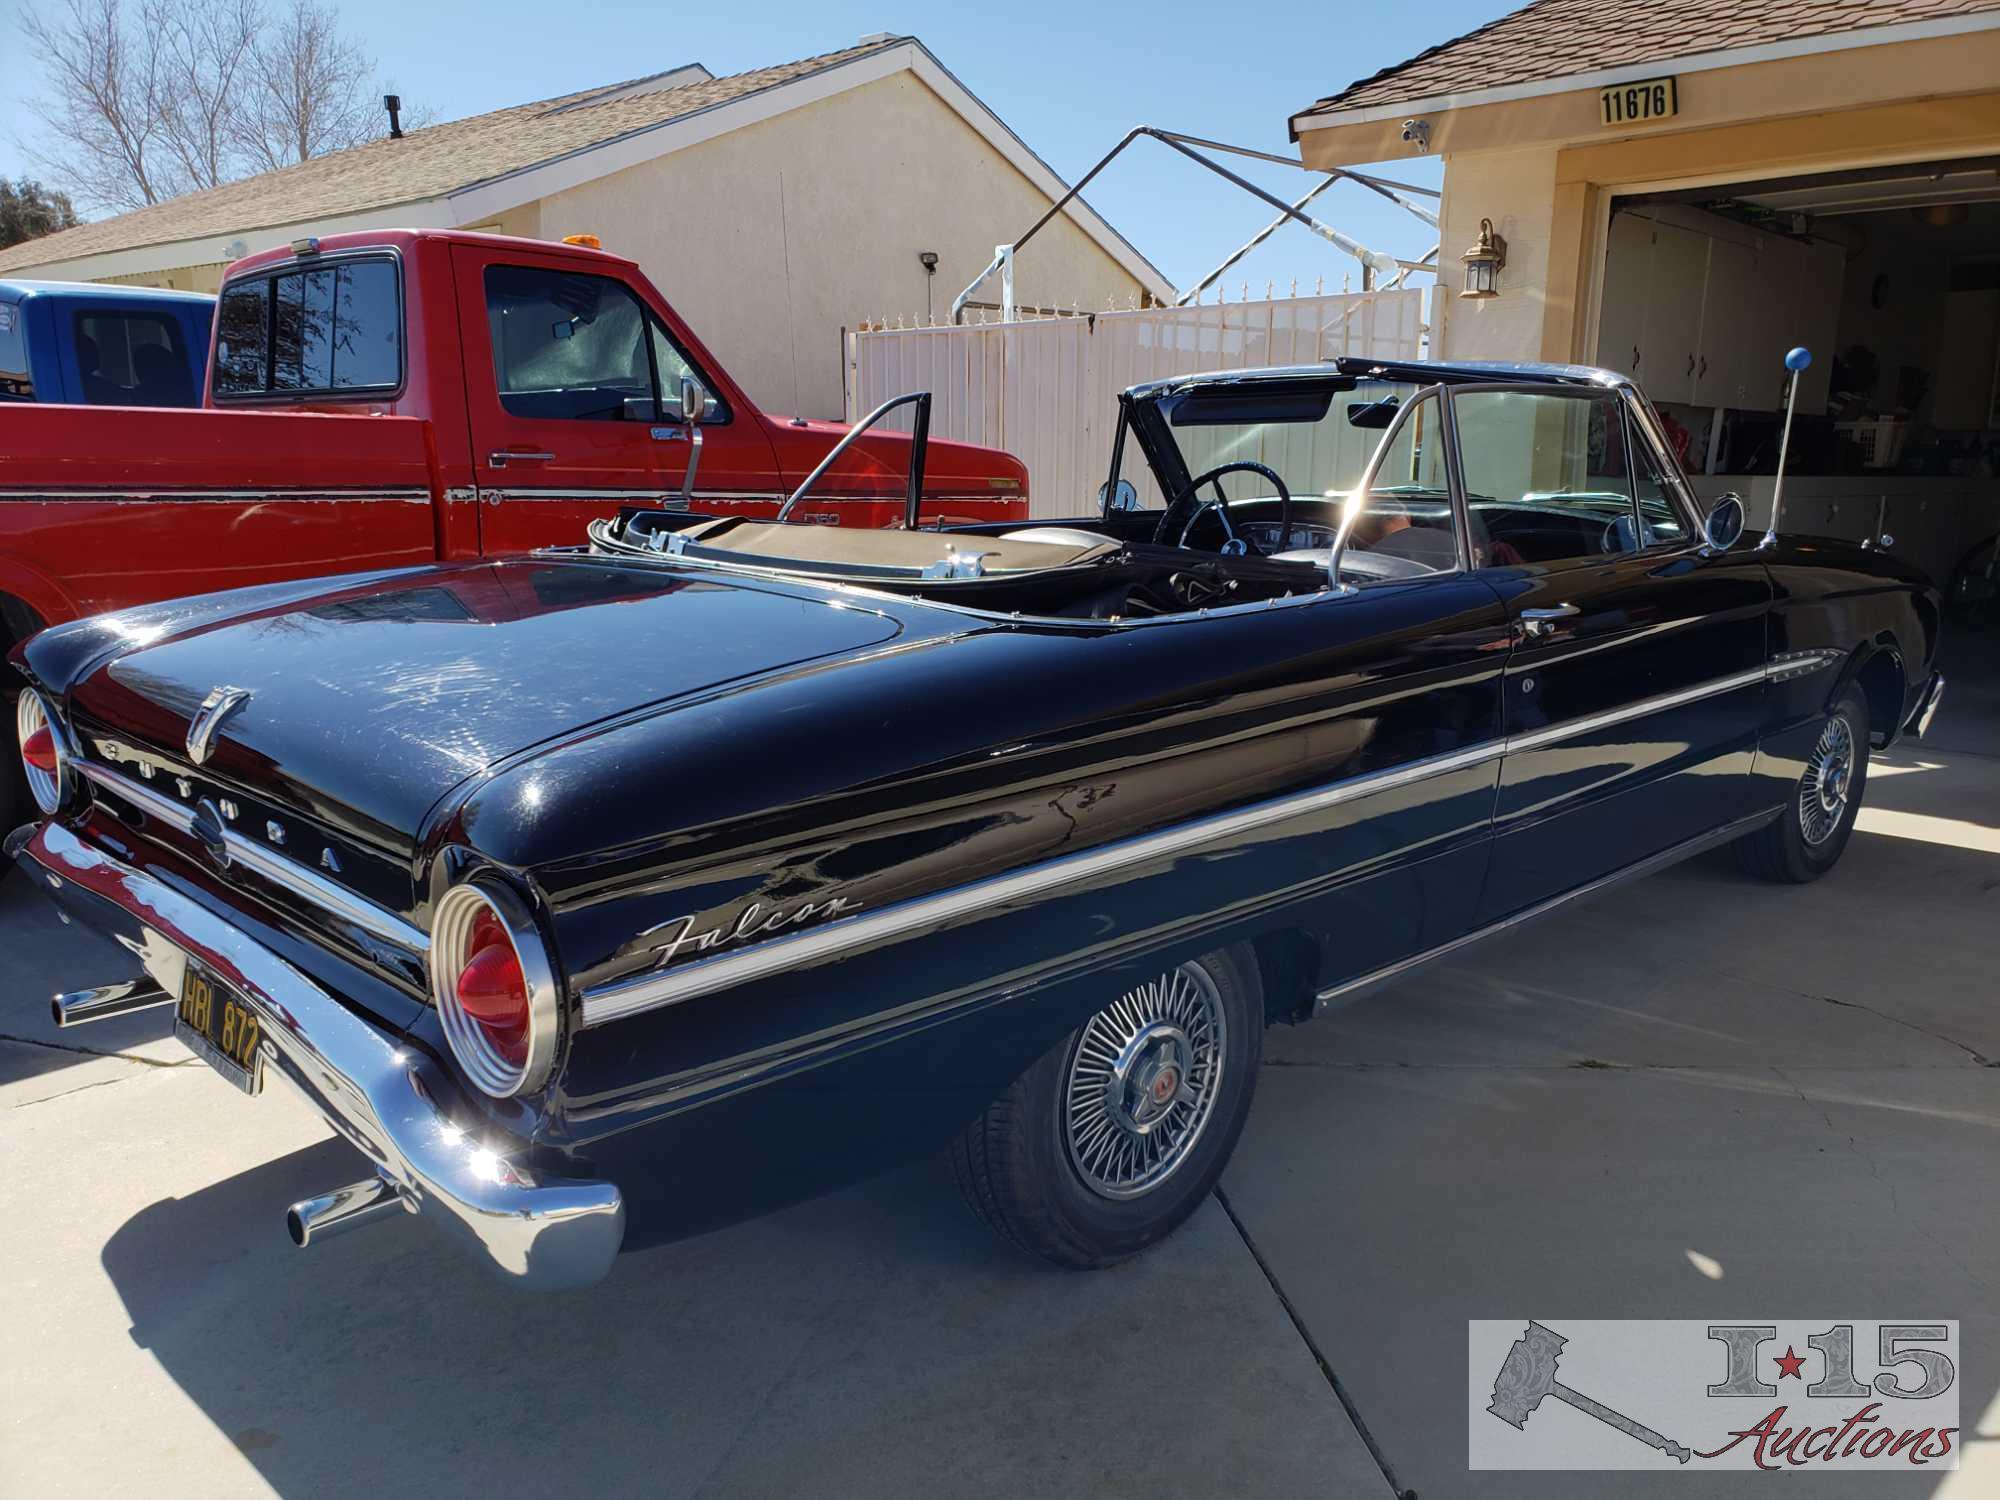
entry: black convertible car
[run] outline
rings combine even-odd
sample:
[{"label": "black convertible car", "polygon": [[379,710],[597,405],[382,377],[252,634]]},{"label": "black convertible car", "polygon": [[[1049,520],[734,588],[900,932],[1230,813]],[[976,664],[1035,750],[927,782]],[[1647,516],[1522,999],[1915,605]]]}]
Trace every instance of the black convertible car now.
[{"label": "black convertible car", "polygon": [[42,821],[7,841],[58,902],[131,953],[131,971],[55,1001],[64,1023],[173,1003],[178,1034],[242,1090],[283,1075],[367,1158],[363,1180],[290,1209],[298,1242],[403,1210],[440,1223],[523,1284],[569,1287],[602,1277],[618,1250],[700,1230],[949,1144],[972,1207],[1007,1238],[1065,1265],[1105,1265],[1167,1234],[1210,1190],[1244,1127],[1268,1023],[1304,1021],[1336,999],[1599,889],[1724,842],[1776,881],[1813,880],[1840,858],[1866,785],[1868,751],[1924,726],[1939,700],[1937,591],[1882,552],[1802,536],[1747,538],[1733,497],[1703,514],[1640,393],[1602,371],[1350,361],[1182,379],[1129,391],[1096,511],[1028,526],[870,532],[635,508],[573,550],[201,597],[51,629],[23,647],[19,731]]}]

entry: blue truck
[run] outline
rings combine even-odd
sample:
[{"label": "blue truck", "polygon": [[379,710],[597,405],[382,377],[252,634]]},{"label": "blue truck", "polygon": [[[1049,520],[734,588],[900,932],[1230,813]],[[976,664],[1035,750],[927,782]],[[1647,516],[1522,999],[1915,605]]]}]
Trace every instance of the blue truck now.
[{"label": "blue truck", "polygon": [[216,299],[210,295],[127,286],[0,279],[0,401],[163,407],[200,407]]}]

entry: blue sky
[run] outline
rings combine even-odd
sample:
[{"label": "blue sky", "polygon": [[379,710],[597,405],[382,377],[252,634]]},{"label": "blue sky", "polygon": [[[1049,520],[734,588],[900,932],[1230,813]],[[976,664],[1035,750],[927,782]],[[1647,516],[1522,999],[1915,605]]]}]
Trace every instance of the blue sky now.
[{"label": "blue sky", "polygon": [[[757,0],[696,7],[600,0],[588,7],[519,0],[337,0],[338,9],[406,100],[426,104],[448,119],[698,61],[719,75],[843,47],[874,31],[913,32],[1059,172],[1073,181],[1134,124],[1144,123],[1287,154],[1286,116],[1324,94],[1516,7],[1501,0],[1436,0],[1420,7],[1387,3],[1320,6],[1247,0],[1224,6],[1169,0],[1146,6],[1094,6],[1025,0],[975,7],[840,4],[830,0]],[[1188,287],[1271,217],[1269,208],[1153,142],[1139,142],[1089,188],[1091,202],[1177,284]],[[1232,299],[1242,283],[1338,287],[1355,263],[1299,225],[1283,229],[1229,277]],[[1434,242],[1428,227],[1355,185],[1341,184],[1318,199],[1313,211],[1369,246],[1413,258]],[[19,144],[39,127],[23,103],[36,86],[32,64],[8,38],[0,41],[0,176],[26,168]],[[1297,170],[1251,167],[1245,173],[1288,200],[1312,181]],[[1380,164],[1385,174],[1436,187],[1440,173],[1434,158]]]}]

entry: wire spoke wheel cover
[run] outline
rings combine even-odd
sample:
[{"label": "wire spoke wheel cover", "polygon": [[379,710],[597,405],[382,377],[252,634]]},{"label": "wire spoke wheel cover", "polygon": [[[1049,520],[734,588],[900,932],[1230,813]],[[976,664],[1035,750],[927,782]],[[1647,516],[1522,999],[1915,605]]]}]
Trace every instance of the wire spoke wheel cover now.
[{"label": "wire spoke wheel cover", "polygon": [[1822,846],[1841,824],[1852,791],[1855,749],[1853,735],[1845,717],[1837,713],[1829,717],[1810,757],[1796,797],[1801,834],[1808,845]]},{"label": "wire spoke wheel cover", "polygon": [[1070,1053],[1058,1106],[1070,1161],[1086,1186],[1107,1199],[1130,1200],[1158,1188],[1188,1160],[1209,1123],[1222,1080],[1227,1044],[1227,1019],[1215,982],[1200,964],[1189,962],[1131,990],[1090,1018]]}]

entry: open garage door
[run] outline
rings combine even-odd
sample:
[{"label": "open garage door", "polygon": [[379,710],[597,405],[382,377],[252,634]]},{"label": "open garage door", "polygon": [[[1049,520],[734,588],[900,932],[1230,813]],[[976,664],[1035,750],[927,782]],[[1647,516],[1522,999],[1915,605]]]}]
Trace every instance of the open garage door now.
[{"label": "open garage door", "polygon": [[1614,199],[1597,325],[1597,361],[1634,376],[1659,406],[1703,495],[1739,492],[1759,528],[1768,521],[1783,413],[1786,349],[1803,343],[1816,358],[1801,382],[1785,490],[1784,528],[1878,544],[1926,569],[1948,593],[1954,662],[2000,682],[2000,581],[1994,541],[2000,522],[2000,158],[1977,158],[1689,188]]}]

